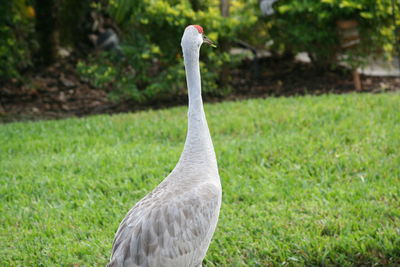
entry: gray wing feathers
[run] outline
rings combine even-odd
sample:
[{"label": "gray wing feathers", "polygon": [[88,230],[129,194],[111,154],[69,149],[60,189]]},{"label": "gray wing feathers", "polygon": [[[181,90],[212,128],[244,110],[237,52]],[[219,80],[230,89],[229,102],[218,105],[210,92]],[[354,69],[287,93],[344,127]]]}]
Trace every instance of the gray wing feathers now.
[{"label": "gray wing feathers", "polygon": [[218,188],[212,184],[204,184],[183,194],[168,194],[168,199],[163,198],[164,194],[159,192],[151,193],[131,209],[120,225],[114,240],[111,262],[106,266],[126,266],[149,267],[172,266],[176,267],[183,266],[194,266],[200,264],[208,247],[217,220],[220,202],[220,194]]}]

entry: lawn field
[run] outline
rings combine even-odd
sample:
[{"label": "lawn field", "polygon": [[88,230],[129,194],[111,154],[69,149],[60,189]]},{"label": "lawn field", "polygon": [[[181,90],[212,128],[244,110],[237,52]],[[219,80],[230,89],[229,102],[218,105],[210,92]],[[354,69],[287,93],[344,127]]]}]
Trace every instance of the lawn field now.
[{"label": "lawn field", "polygon": [[[218,226],[203,266],[400,266],[400,93],[332,95],[250,100],[206,105],[205,108],[218,160],[223,189],[223,202]],[[129,208],[156,186],[174,167],[182,150],[186,133],[186,106],[164,110],[54,121],[24,122],[0,125],[0,266],[104,266],[108,260],[115,231]]]}]

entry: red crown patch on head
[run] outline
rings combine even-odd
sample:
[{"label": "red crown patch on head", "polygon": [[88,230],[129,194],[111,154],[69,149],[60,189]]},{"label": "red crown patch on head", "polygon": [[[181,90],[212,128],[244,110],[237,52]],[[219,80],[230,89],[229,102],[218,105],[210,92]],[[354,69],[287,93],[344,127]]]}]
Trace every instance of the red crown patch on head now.
[{"label": "red crown patch on head", "polygon": [[202,27],[198,25],[191,25],[193,26],[197,29],[200,34],[203,34],[204,32]]}]

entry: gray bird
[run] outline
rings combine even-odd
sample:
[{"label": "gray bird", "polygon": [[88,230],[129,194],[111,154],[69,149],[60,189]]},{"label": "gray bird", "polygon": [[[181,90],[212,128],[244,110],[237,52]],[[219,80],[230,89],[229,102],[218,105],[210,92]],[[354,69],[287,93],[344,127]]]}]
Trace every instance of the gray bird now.
[{"label": "gray bird", "polygon": [[128,213],[121,223],[115,236],[109,267],[190,267],[201,266],[217,224],[220,209],[222,192],[216,158],[203,107],[201,92],[201,81],[199,65],[199,58],[200,48],[203,43],[213,45],[211,41],[205,36],[202,28],[197,25],[190,25],[185,29],[181,43],[183,51],[189,97],[188,130],[183,152],[175,168],[155,189],[136,204]]}]

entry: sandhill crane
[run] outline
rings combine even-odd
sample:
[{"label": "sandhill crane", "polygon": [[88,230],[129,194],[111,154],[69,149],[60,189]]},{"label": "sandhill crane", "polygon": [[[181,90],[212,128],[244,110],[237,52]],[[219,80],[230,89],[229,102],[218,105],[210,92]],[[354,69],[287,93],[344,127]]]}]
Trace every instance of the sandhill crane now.
[{"label": "sandhill crane", "polygon": [[190,25],[185,30],[181,42],[184,58],[189,99],[188,124],[187,136],[182,154],[175,168],[155,189],[136,204],[128,213],[121,223],[115,236],[109,266],[166,267],[190,267],[201,266],[217,224],[221,202],[222,193],[216,158],[203,107],[201,92],[201,82],[199,64],[199,58],[200,48],[203,43],[213,45],[211,41],[205,36],[202,27],[197,25]]}]

